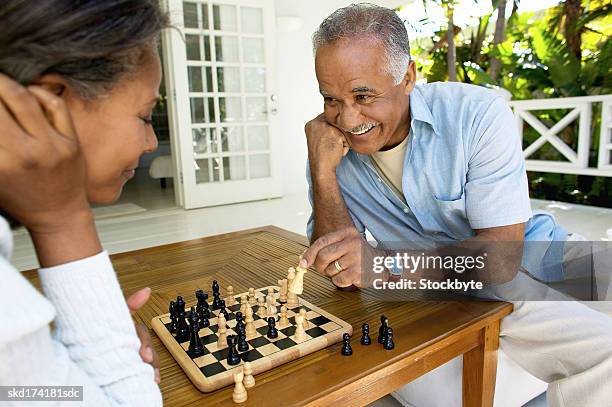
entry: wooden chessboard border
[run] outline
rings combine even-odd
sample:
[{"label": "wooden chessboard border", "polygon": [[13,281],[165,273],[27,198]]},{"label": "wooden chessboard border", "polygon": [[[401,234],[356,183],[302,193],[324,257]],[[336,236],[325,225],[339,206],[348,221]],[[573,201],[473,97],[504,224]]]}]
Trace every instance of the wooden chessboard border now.
[{"label": "wooden chessboard border", "polygon": [[[340,329],[306,341],[268,356],[252,361],[253,375],[261,373],[324,348],[341,341],[344,333],[352,334],[353,330],[350,324],[309,302],[299,296],[299,306],[291,309],[297,309],[304,306],[335,323],[340,325]],[[151,321],[152,328],[168,350],[198,390],[205,392],[211,392],[234,383],[232,368],[209,378],[205,376],[194,361],[170,333],[162,320],[164,318],[169,317],[169,313],[155,316]],[[278,291],[279,287],[274,285],[255,289],[256,293],[266,290]],[[248,295],[248,292],[233,295],[239,302],[241,295]],[[243,366],[242,362],[235,367]]]}]

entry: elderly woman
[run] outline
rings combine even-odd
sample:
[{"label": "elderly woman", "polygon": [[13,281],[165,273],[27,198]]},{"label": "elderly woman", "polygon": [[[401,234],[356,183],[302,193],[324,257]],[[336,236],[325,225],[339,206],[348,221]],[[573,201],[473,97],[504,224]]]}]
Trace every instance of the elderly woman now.
[{"label": "elderly woman", "polygon": [[[8,222],[0,216],[0,306],[2,313],[0,325],[0,382],[4,385],[82,385],[85,405],[105,406],[110,405],[149,406],[162,405],[156,374],[148,363],[153,359],[150,346],[139,355],[139,340],[107,253],[102,248],[95,229],[90,203],[110,203],[118,198],[125,183],[133,176],[140,156],[155,149],[157,142],[151,123],[151,113],[158,97],[161,74],[156,42],[159,33],[168,23],[155,2],[144,0],[50,0],[34,3],[23,0],[5,0],[0,6],[0,209],[30,232],[41,267],[39,274],[44,296],[31,286],[9,262],[12,244]],[[134,302],[143,302],[148,294],[145,290]]]}]

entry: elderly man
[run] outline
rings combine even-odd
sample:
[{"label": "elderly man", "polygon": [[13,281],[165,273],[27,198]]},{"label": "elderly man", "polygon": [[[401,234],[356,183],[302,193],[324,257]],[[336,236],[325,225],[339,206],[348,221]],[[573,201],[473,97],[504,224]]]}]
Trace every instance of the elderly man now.
[{"label": "elderly man", "polygon": [[[463,84],[439,83],[416,86],[415,64],[410,61],[408,35],[402,22],[392,10],[368,4],[359,4],[339,9],[324,20],[313,37],[316,73],[325,111],[305,125],[308,148],[310,197],[313,210],[307,227],[312,246],[304,255],[301,266],[312,266],[329,277],[338,288],[365,285],[363,266],[381,251],[365,242],[365,230],[369,231],[378,243],[421,241],[515,242],[530,241],[544,242],[546,249],[524,254],[521,266],[537,279],[547,281],[564,279],[563,252],[567,234],[548,213],[531,213],[525,167],[515,119],[505,100],[493,91]],[[514,312],[501,323],[501,348],[513,359],[535,376],[549,383],[548,401],[551,406],[609,406],[612,380],[612,318],[576,302],[514,302]],[[403,270],[392,268],[390,274],[401,274]]]}]

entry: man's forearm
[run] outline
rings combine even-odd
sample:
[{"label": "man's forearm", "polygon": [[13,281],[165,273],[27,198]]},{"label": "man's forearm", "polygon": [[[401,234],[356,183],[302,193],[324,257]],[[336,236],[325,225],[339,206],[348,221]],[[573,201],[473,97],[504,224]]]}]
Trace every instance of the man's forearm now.
[{"label": "man's forearm", "polygon": [[[458,272],[434,261],[430,267],[421,267],[417,270],[412,269],[407,273],[403,273],[404,277],[416,280],[423,278],[436,281],[452,277],[467,280],[476,280],[488,284],[500,284],[513,280],[520,267],[523,250],[523,241],[521,237],[523,233],[523,225],[515,225],[518,227],[502,227],[495,230],[479,231],[477,235],[467,240],[443,246],[427,251],[407,251],[408,255],[416,258],[421,257],[441,258],[445,259],[454,258],[476,258],[483,255],[483,267],[474,268],[474,265],[463,264],[464,271]],[[391,250],[386,256],[394,256],[396,252]]]},{"label": "man's forearm", "polygon": [[323,174],[312,173],[313,194],[314,206],[313,204],[314,220],[314,227],[311,242],[315,241],[319,237],[325,234],[342,228],[354,226],[351,217],[342,197],[335,173],[331,172]]}]

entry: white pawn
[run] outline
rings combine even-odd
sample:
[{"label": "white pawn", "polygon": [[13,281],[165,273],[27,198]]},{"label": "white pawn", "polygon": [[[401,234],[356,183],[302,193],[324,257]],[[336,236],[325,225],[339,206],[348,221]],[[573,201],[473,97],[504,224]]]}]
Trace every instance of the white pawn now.
[{"label": "white pawn", "polygon": [[234,390],[232,396],[234,403],[240,403],[244,402],[248,399],[247,391],[243,383],[243,379],[244,375],[243,369],[239,369],[233,376],[235,384]]},{"label": "white pawn", "polygon": [[227,292],[226,305],[229,306],[236,304],[236,301],[234,297],[234,290],[232,286],[228,286],[227,288]]},{"label": "white pawn", "polygon": [[267,314],[267,309],[264,303],[264,299],[261,297],[259,297],[257,301],[258,308],[257,313],[258,316],[262,318],[265,318]]},{"label": "white pawn", "polygon": [[249,288],[249,295],[248,293],[249,299],[249,304],[252,306],[256,305],[256,301],[255,292],[254,288]]},{"label": "white pawn", "polygon": [[299,311],[299,315],[303,317],[304,322],[303,325],[305,330],[309,329],[309,324],[308,320],[306,316],[306,310],[303,308],[302,307]]},{"label": "white pawn", "polygon": [[272,294],[268,294],[267,299],[267,317],[274,317],[276,320],[276,300]]},{"label": "white pawn", "polygon": [[246,389],[247,388],[251,388],[255,386],[255,380],[252,374],[252,367],[250,362],[245,362],[243,366],[244,378],[243,383]]},{"label": "white pawn", "polygon": [[302,341],[306,339],[306,333],[304,327],[304,317],[300,315],[297,315],[295,319],[296,320],[296,324],[295,339],[298,341]]},{"label": "white pawn", "polygon": [[223,314],[221,312],[218,317],[218,330],[217,334],[218,336],[218,348],[220,349],[227,346],[227,333],[226,320]]},{"label": "white pawn", "polygon": [[242,295],[240,299],[241,306],[240,311],[243,315],[246,315],[246,311],[248,304],[248,299],[247,295]]},{"label": "white pawn", "polygon": [[284,328],[290,325],[289,318],[288,320],[287,313],[287,307],[283,305],[281,308],[281,310],[280,315],[281,313],[280,319],[278,325],[279,328]]}]

